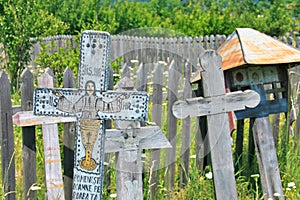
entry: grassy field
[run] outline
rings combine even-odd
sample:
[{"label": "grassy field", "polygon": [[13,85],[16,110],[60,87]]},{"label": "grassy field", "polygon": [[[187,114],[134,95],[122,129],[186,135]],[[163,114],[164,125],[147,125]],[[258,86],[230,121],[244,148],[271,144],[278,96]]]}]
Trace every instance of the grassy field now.
[{"label": "grassy field", "polygon": [[[171,191],[166,188],[164,182],[165,169],[160,170],[160,178],[159,189],[157,195],[157,200],[170,199],[180,199],[184,200],[197,199],[215,199],[211,167],[207,167],[204,171],[199,171],[196,166],[195,157],[194,142],[191,143],[190,183],[184,188],[179,187],[179,176],[178,167],[180,164],[180,158],[178,157],[176,162],[177,168],[175,188]],[[298,187],[300,187],[300,152],[299,147],[294,150],[294,142],[293,137],[289,136],[289,141],[287,143],[286,141],[285,125],[284,120],[281,120],[278,148],[278,156],[281,176],[285,199],[295,200],[300,199],[300,191]],[[259,173],[255,158],[254,161],[255,165],[251,168],[247,167],[248,156],[247,152],[248,146],[244,145],[243,161],[243,167],[236,172],[236,182],[238,195],[241,200],[263,199],[263,195],[261,190]],[[22,169],[22,139],[21,128],[14,126],[15,134],[15,151],[16,177],[16,196],[18,200],[24,199],[24,195]],[[40,127],[36,127],[36,132],[37,152],[36,150],[37,160],[37,183],[30,189],[37,190],[38,199],[44,199],[45,193],[43,153],[42,133]],[[116,199],[115,195],[116,191],[115,174],[115,170],[112,166],[108,171],[110,172],[112,182],[109,188],[110,194],[107,192],[108,188],[104,188],[104,199]],[[148,179],[149,175],[146,172],[144,182],[144,193],[145,199],[149,199],[149,186]],[[180,120],[178,126],[178,134],[177,138],[178,148],[178,152],[180,152],[181,135],[180,130]],[[245,126],[244,144],[248,143],[248,127]],[[167,117],[163,115],[163,131],[166,132],[166,121]],[[0,198],[5,200],[5,195],[3,191],[3,187],[0,188]],[[150,167],[147,163],[147,158],[149,158],[150,152],[146,151],[146,168]],[[233,153],[235,148],[235,131],[233,134]],[[114,157],[112,156],[109,164],[114,167]],[[19,104],[18,100],[15,100],[14,104]],[[192,124],[196,123],[195,119],[193,119]],[[284,119],[284,115],[281,115],[281,119]],[[164,104],[164,109],[166,109],[166,104]],[[288,147],[283,145],[288,143]],[[59,128],[61,132],[61,125],[60,125]],[[194,125],[191,129],[195,129]],[[193,137],[191,141],[195,141]],[[162,151],[162,155],[164,155],[164,151]]]}]

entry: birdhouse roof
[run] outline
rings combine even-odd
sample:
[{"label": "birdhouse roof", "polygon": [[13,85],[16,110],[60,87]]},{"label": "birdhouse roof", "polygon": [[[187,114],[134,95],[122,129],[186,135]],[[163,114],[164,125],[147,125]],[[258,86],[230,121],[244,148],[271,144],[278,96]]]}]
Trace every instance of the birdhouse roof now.
[{"label": "birdhouse roof", "polygon": [[280,64],[291,63],[300,63],[300,51],[272,37],[253,29],[249,28],[237,28],[228,38],[216,51],[221,55],[222,59],[222,69],[225,70],[238,67],[245,64],[262,65]]},{"label": "birdhouse roof", "polygon": [[[277,64],[300,63],[300,52],[299,50],[280,41],[272,37],[253,29],[249,28],[237,28],[227,39],[216,51],[221,55],[222,59],[222,68],[224,71],[241,66],[248,64],[255,65],[272,65]],[[200,74],[201,69],[199,68],[195,74],[191,78],[191,83],[196,82],[201,79]]]}]

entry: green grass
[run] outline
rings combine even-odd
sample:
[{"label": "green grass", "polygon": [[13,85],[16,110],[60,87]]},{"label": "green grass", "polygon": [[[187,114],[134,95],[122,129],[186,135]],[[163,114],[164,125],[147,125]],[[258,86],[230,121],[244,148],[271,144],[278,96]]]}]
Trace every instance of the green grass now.
[{"label": "green grass", "polygon": [[[190,169],[189,184],[183,188],[179,187],[180,177],[179,172],[180,158],[177,156],[176,165],[176,170],[175,185],[173,190],[168,190],[165,186],[164,180],[165,172],[165,168],[160,169],[160,180],[157,195],[157,200],[174,199],[180,199],[185,200],[196,199],[207,200],[215,198],[214,193],[213,179],[206,175],[213,170],[208,166],[204,171],[198,171],[195,159],[191,157],[190,164]],[[291,200],[300,199],[300,151],[299,147],[294,150],[294,139],[290,136],[286,153],[283,155],[281,151],[282,146],[282,142],[285,142],[286,135],[285,130],[285,121],[281,119],[278,149],[278,155],[282,182],[285,198]],[[249,129],[248,125],[248,120],[246,120],[245,125],[244,145],[243,154],[243,165],[236,174],[236,184],[239,200],[263,199],[260,183],[260,178],[255,175],[259,173],[255,158],[254,165],[250,170],[247,166],[248,154],[247,156],[248,133]],[[22,167],[23,163],[22,152],[22,139],[21,128],[14,126],[15,142],[16,185],[16,200],[24,199],[23,178],[23,174]],[[42,135],[41,128],[37,126],[36,131],[37,152],[36,150],[37,164],[37,181],[32,189],[37,190],[38,199],[44,199],[46,189],[44,181],[44,161]],[[110,173],[112,182],[109,186],[105,186],[103,194],[103,199],[117,199],[111,195],[116,193],[116,183],[115,181],[116,173],[114,165],[114,156],[112,155],[109,164],[113,167],[109,167],[107,173]],[[144,186],[144,191],[145,199],[149,199],[149,182],[148,184],[149,173],[145,173]],[[179,119],[177,138],[177,155],[181,154],[180,153],[181,137],[181,122]],[[166,112],[164,112],[162,129],[165,134],[167,130],[167,117]],[[195,155],[195,136],[192,134],[191,139],[191,155]],[[150,169],[149,159],[150,151],[147,149],[145,163],[146,169]],[[0,187],[0,200],[5,198],[3,187]],[[192,132],[195,133],[196,123],[195,119],[192,119]],[[165,150],[161,151],[162,158],[161,163],[164,163]],[[167,105],[165,102],[163,106],[163,111],[167,110]],[[235,141],[235,132],[232,137]],[[233,153],[235,148],[233,144]],[[1,179],[0,183],[3,186]]]}]

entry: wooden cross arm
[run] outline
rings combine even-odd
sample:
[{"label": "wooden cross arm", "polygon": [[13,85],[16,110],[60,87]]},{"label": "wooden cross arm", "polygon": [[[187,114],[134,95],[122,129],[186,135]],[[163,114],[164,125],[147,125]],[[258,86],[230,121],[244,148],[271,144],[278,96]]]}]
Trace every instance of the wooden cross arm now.
[{"label": "wooden cross arm", "polygon": [[18,112],[14,115],[13,116],[13,123],[18,126],[22,127],[39,125],[50,124],[62,123],[69,122],[74,122],[76,121],[76,117],[59,117],[43,116],[39,116],[33,115],[33,111],[20,111],[22,112]]},{"label": "wooden cross arm", "polygon": [[185,101],[179,101],[175,102],[172,108],[174,116],[177,118],[183,119],[189,116],[191,117],[200,116],[211,115],[215,114],[228,112],[233,111],[246,109],[246,107],[250,108],[254,108],[259,104],[260,100],[260,95],[256,92],[252,90],[248,90],[244,91],[240,91],[228,93],[222,95],[211,97],[201,97],[189,99]]},{"label": "wooden cross arm", "polygon": [[[136,136],[134,144],[140,149],[153,149],[168,148],[172,148],[171,144],[169,142],[165,136],[162,132],[159,126],[150,126],[146,127],[143,127],[134,129]],[[121,151],[132,150],[134,149],[130,149],[126,148],[126,143],[132,142],[133,143],[132,139],[131,141],[129,140],[133,138],[126,138],[125,136],[126,130],[111,129],[107,129],[106,132],[105,153],[119,152]]]}]

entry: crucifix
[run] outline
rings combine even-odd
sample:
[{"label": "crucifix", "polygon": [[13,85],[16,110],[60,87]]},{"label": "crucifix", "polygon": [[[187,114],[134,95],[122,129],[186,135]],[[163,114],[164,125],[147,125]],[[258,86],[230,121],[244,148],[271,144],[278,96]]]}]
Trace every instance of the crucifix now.
[{"label": "crucifix", "polygon": [[143,121],[147,120],[148,104],[149,98],[148,94],[143,92],[129,91],[116,92],[112,91],[107,91],[109,83],[110,41],[110,36],[108,32],[90,31],[84,31],[81,36],[79,73],[78,84],[78,89],[37,88],[34,93],[34,107],[33,111],[35,115],[46,116],[75,117],[77,118],[75,141],[73,189],[72,199],[101,199],[104,165],[105,120],[111,119],[118,120],[126,120]]},{"label": "crucifix", "polygon": [[200,60],[203,71],[201,72],[203,84],[203,89],[204,97],[199,97],[175,102],[173,106],[173,113],[176,118],[184,118],[188,116],[202,116],[206,115],[207,117],[209,144],[211,152],[212,164],[215,189],[217,199],[237,199],[232,156],[228,116],[227,112],[245,109],[247,106],[252,108],[259,104],[260,100],[259,94],[250,90],[243,92],[239,91],[230,93],[225,93],[225,85],[223,71],[221,68],[222,60],[221,56],[214,51],[206,51]]}]

